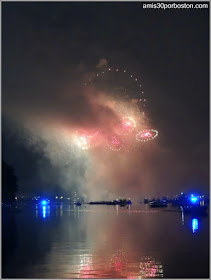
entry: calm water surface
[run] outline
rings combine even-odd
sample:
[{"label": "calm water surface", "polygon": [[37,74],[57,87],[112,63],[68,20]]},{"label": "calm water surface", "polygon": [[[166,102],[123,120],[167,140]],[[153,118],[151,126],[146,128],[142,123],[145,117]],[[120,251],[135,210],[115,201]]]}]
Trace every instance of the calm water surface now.
[{"label": "calm water surface", "polygon": [[209,217],[193,217],[189,215],[183,216],[176,208],[154,209],[142,204],[133,204],[130,208],[124,207],[100,205],[65,206],[25,207],[21,213],[7,215],[2,217],[3,229],[3,278],[113,278],[126,278],[130,279],[145,278],[186,278],[201,278],[209,276]]}]

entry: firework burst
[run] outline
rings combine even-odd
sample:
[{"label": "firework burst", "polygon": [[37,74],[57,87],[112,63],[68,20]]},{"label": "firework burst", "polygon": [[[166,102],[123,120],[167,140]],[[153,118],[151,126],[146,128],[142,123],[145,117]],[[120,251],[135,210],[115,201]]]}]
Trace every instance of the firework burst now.
[{"label": "firework burst", "polygon": [[101,127],[97,132],[92,134],[85,132],[76,133],[76,143],[82,150],[86,150],[97,145],[101,145],[102,143],[106,143],[110,150],[117,151],[124,150],[129,151],[137,145],[137,141],[143,143],[154,139],[158,135],[158,131],[153,129],[143,129],[148,127],[148,120],[145,113],[147,101],[144,96],[144,92],[142,88],[141,79],[136,76],[125,69],[121,69],[118,67],[108,67],[97,73],[91,75],[91,76],[85,84],[85,88],[90,92],[94,92],[98,94],[98,98],[103,105],[111,110],[117,117],[119,119],[112,123],[110,128],[108,130],[108,126],[105,122],[105,127]]}]

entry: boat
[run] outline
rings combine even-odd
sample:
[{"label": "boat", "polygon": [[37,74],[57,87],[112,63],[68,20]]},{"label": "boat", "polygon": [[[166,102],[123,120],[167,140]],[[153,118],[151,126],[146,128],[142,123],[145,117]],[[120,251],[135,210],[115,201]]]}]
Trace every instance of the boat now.
[{"label": "boat", "polygon": [[167,207],[167,203],[159,200],[157,200],[149,202],[149,206],[152,207],[159,207],[159,208],[163,207]]},{"label": "boat", "polygon": [[81,206],[81,204],[82,203],[78,202],[73,203],[77,206]]}]

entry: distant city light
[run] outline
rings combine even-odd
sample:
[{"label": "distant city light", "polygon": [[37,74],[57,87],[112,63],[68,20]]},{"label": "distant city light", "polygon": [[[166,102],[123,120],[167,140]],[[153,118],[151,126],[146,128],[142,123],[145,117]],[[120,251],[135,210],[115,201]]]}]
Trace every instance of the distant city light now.
[{"label": "distant city light", "polygon": [[42,200],[41,203],[43,205],[47,205],[47,200]]},{"label": "distant city light", "polygon": [[182,223],[184,226],[184,212],[182,210]]},{"label": "distant city light", "polygon": [[190,199],[192,203],[196,203],[198,201],[198,197],[197,197],[192,194],[191,193],[191,198]]}]

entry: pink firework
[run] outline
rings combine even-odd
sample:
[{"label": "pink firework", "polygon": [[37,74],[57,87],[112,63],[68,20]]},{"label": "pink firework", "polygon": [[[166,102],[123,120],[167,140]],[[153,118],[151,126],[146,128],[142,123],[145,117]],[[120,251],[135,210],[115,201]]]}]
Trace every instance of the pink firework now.
[{"label": "pink firework", "polygon": [[121,137],[116,136],[112,135],[114,136],[110,136],[108,139],[108,146],[111,150],[116,151],[118,151],[122,149],[123,147],[123,141],[119,138]]},{"label": "pink firework", "polygon": [[144,130],[139,132],[136,136],[137,141],[143,142],[153,140],[156,136],[157,138],[158,132],[159,131],[152,129],[148,130]]},{"label": "pink firework", "polygon": [[[109,131],[107,126],[99,128],[98,132],[96,128],[84,128],[86,132],[77,133],[76,140],[78,146],[84,150],[91,148],[104,146],[106,142],[109,148],[114,151],[124,150],[128,152],[135,148],[141,144],[154,139],[158,135],[158,131],[152,129],[140,130],[140,127],[144,127],[149,121],[145,112],[145,107],[147,103],[143,89],[142,90],[141,78],[130,72],[125,69],[122,69],[118,67],[109,67],[109,66],[102,69],[98,69],[97,73],[91,75],[91,76],[85,83],[84,91],[88,94],[93,91],[100,92],[103,96],[99,100],[99,104],[106,101],[105,105],[114,111],[119,118],[117,122],[112,123],[110,131]],[[112,93],[110,97],[104,98],[104,94],[110,92]],[[118,99],[114,98],[117,94]]]},{"label": "pink firework", "polygon": [[146,132],[145,132],[141,134],[141,138],[147,138],[152,137],[152,134],[148,131]]},{"label": "pink firework", "polygon": [[125,117],[123,118],[122,118],[121,122],[120,127],[117,127],[116,129],[116,133],[120,135],[125,135],[130,133],[135,129],[136,125],[136,124],[135,120],[131,117]]},{"label": "pink firework", "polygon": [[114,144],[119,145],[120,143],[121,142],[117,140],[115,136],[113,136],[112,139],[112,144]]}]

